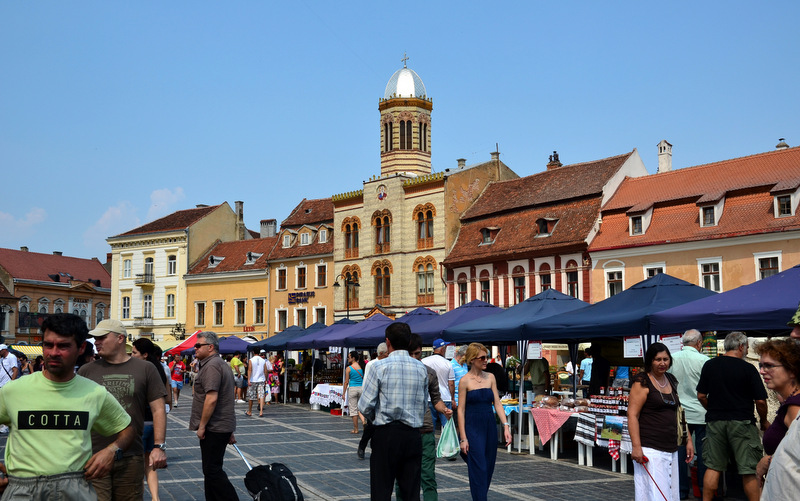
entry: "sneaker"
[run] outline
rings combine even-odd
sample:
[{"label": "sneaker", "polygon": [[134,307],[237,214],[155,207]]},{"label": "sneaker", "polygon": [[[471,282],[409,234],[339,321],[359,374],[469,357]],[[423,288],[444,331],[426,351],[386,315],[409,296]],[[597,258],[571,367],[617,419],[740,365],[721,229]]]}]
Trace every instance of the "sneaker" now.
[{"label": "sneaker", "polygon": [[365,459],[365,450],[361,449],[358,449],[357,453],[358,459],[363,460]]}]

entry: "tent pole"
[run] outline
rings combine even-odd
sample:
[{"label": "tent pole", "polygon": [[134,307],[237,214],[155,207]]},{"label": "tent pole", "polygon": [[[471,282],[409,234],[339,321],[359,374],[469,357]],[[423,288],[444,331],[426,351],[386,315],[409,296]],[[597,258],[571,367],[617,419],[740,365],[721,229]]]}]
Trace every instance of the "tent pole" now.
[{"label": "tent pole", "polygon": [[284,363],[283,367],[284,371],[284,404],[288,403],[287,402],[288,390],[288,368],[287,370],[288,351],[286,348],[284,351]]}]

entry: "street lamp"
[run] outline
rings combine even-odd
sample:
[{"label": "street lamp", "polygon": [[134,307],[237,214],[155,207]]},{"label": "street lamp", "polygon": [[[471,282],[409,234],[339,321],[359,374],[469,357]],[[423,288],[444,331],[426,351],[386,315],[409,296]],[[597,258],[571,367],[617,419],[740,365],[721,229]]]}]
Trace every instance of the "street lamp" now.
[{"label": "street lamp", "polygon": [[346,318],[349,319],[350,302],[351,292],[351,287],[360,287],[359,283],[341,274],[339,274],[335,279],[333,286],[337,288],[341,287],[338,281],[339,277],[340,278],[344,279],[344,285],[347,287],[346,292],[345,302],[346,308]]}]

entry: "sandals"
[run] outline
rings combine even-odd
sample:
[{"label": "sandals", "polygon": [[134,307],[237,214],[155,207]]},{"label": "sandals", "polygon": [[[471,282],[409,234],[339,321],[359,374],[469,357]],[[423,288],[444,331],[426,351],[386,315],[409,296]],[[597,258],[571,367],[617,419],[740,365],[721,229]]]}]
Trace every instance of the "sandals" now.
[{"label": "sandals", "polygon": [[248,416],[252,416],[252,413],[251,412],[247,412],[247,410],[244,414]]}]

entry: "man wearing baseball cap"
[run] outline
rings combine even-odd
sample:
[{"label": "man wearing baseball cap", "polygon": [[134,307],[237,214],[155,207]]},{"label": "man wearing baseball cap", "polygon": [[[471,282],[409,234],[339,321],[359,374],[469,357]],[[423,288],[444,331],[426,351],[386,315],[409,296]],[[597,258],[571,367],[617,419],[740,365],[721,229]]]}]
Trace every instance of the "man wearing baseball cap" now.
[{"label": "man wearing baseball cap", "polygon": [[[441,399],[447,408],[452,410],[452,397],[455,393],[455,376],[453,367],[449,361],[444,356],[447,344],[443,339],[436,339],[433,343],[433,355],[423,359],[422,363],[431,368],[437,373],[439,384],[439,391]],[[429,405],[434,422],[434,430],[438,421],[443,429],[448,419],[446,415],[437,411],[429,401]]]},{"label": "man wearing baseball cap", "polygon": [[[119,320],[107,319],[102,321],[88,334],[95,339],[95,347],[101,358],[80,368],[78,374],[94,381],[107,389],[130,415],[136,438],[128,449],[116,457],[111,471],[108,477],[95,481],[94,485],[100,501],[121,500],[143,500],[144,456],[143,437],[145,407],[149,405],[153,418],[154,448],[148,457],[153,470],[166,467],[166,422],[165,403],[166,391],[155,366],[147,361],[131,357],[126,351],[127,331]],[[92,433],[93,452],[108,447],[108,438]]]}]

